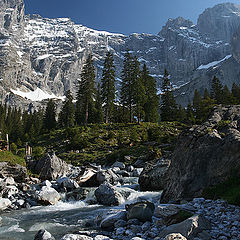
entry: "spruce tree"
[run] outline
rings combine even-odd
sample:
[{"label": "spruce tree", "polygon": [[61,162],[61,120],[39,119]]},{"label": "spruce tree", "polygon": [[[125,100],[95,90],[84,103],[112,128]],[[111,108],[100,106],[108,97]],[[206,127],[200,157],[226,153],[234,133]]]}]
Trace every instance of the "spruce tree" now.
[{"label": "spruce tree", "polygon": [[159,118],[158,107],[159,109],[159,98],[157,95],[156,83],[155,79],[151,76],[149,74],[146,64],[144,64],[143,67],[141,74],[141,77],[145,88],[146,96],[146,101],[144,105],[145,119],[146,122],[158,122]]},{"label": "spruce tree", "polygon": [[[95,100],[96,98],[95,103],[95,113],[94,120],[92,120],[96,123],[102,123],[104,120],[103,106],[101,95],[101,88],[99,83],[98,82],[96,93]],[[112,109],[111,112],[112,114]]]},{"label": "spruce tree", "polygon": [[222,104],[224,104],[229,105],[234,104],[234,98],[232,94],[229,90],[227,86],[226,85],[223,87],[222,94]]},{"label": "spruce tree", "polygon": [[133,73],[133,58],[131,54],[130,54],[128,50],[127,53],[125,55],[123,68],[122,73],[122,79],[120,93],[120,101],[123,107],[124,108],[122,109],[127,108],[129,112],[129,122],[132,122],[133,116],[134,95],[134,81],[132,71]]},{"label": "spruce tree", "polygon": [[47,105],[44,115],[43,119],[43,123],[44,129],[49,130],[55,129],[56,127],[56,107],[55,103],[53,99],[50,99],[47,104]]},{"label": "spruce tree", "polygon": [[164,121],[175,121],[177,118],[177,105],[174,97],[172,91],[172,87],[169,79],[169,75],[166,69],[165,69],[162,87],[161,104],[160,111],[161,109],[161,120]]},{"label": "spruce tree", "polygon": [[140,64],[136,56],[133,59],[132,73],[133,85],[133,94],[134,112],[137,118],[138,124],[144,117],[144,106],[146,102],[147,97],[146,96],[146,92],[142,77],[141,78]]},{"label": "spruce tree", "polygon": [[66,94],[66,99],[64,103],[60,113],[59,116],[59,124],[61,127],[65,127],[65,128],[69,127],[73,127],[75,122],[75,111],[73,102],[73,98],[69,89]]},{"label": "spruce tree", "polygon": [[108,52],[105,59],[102,77],[101,82],[101,94],[103,106],[104,113],[104,117],[105,123],[109,123],[107,122],[111,121],[113,112],[115,96],[115,70],[113,57],[112,53]]},{"label": "spruce tree", "polygon": [[95,90],[95,69],[93,64],[92,55],[90,54],[87,59],[82,71],[81,75],[81,79],[79,83],[79,86],[77,94],[76,111],[76,120],[78,124],[82,124],[86,125],[88,123],[88,119],[90,114],[90,107],[93,106],[93,101]]},{"label": "spruce tree", "polygon": [[234,98],[234,102],[235,104],[239,104],[240,102],[240,87],[235,83],[233,83],[232,88],[232,94]]},{"label": "spruce tree", "polygon": [[194,93],[193,102],[193,106],[195,113],[195,117],[198,119],[202,118],[201,117],[202,112],[200,111],[202,110],[201,107],[202,99],[197,89],[195,89]]},{"label": "spruce tree", "polygon": [[222,93],[223,87],[219,79],[215,76],[214,76],[212,81],[211,90],[211,98],[215,100],[217,104],[221,104],[222,102]]}]

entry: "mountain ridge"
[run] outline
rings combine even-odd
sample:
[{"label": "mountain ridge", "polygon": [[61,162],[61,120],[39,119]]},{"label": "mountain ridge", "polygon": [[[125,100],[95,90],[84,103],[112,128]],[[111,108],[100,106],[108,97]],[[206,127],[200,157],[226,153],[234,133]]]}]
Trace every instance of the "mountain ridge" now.
[{"label": "mountain ridge", "polygon": [[[17,95],[12,91],[32,92],[38,88],[50,95],[61,97],[70,89],[75,94],[82,67],[87,56],[91,52],[95,61],[97,80],[100,80],[105,55],[108,50],[113,52],[117,72],[117,90],[121,80],[121,70],[123,63],[124,54],[128,48],[136,55],[141,63],[146,63],[152,76],[156,77],[158,89],[160,88],[162,76],[165,68],[169,71],[180,103],[185,104],[191,99],[191,94],[187,97],[182,97],[182,86],[192,83],[198,78],[205,74],[209,69],[197,69],[201,66],[206,66],[213,61],[217,62],[232,54],[230,43],[230,35],[235,33],[240,23],[240,7],[233,4],[220,4],[210,9],[206,9],[200,16],[196,26],[190,21],[180,17],[176,19],[169,19],[158,35],[138,33],[127,35],[106,32],[91,29],[80,24],[76,24],[68,18],[62,18],[52,19],[44,18],[39,15],[24,15],[24,2],[20,0],[0,0],[3,4],[0,8],[0,18],[3,22],[0,26],[0,93],[2,102],[7,102],[12,105],[28,105],[30,101]],[[219,8],[216,19],[222,14],[230,17],[222,17],[221,21],[223,27],[220,31],[217,38],[212,38],[207,29],[204,30],[206,16],[213,18],[212,25],[220,22],[212,17]],[[225,38],[225,27],[229,28],[227,38]],[[230,8],[234,12],[238,14],[231,14]],[[220,63],[225,64],[225,60]],[[35,105],[40,104],[35,101]]]}]

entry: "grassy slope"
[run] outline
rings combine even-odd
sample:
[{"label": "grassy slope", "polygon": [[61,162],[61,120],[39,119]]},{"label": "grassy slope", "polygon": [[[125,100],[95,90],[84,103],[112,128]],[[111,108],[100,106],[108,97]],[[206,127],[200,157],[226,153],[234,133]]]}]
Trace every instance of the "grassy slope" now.
[{"label": "grassy slope", "polygon": [[27,165],[25,163],[25,162],[24,158],[22,158],[13,154],[13,153],[5,151],[1,151],[0,154],[0,162],[8,162],[12,164],[19,164],[23,166]]},{"label": "grassy slope", "polygon": [[[78,127],[67,129],[54,131],[49,134],[41,135],[37,141],[37,145],[46,148],[53,148],[61,158],[76,165],[80,165],[89,162],[111,163],[117,160],[124,161],[124,156],[132,156],[132,160],[139,158],[139,157],[148,158],[153,151],[157,154],[161,154],[158,147],[151,147],[147,142],[155,141],[157,145],[169,143],[173,143],[176,138],[185,126],[183,124],[172,122],[174,123],[164,123],[158,124],[152,123],[130,124],[113,124],[89,125],[86,127]],[[170,149],[162,149],[163,153]]]}]

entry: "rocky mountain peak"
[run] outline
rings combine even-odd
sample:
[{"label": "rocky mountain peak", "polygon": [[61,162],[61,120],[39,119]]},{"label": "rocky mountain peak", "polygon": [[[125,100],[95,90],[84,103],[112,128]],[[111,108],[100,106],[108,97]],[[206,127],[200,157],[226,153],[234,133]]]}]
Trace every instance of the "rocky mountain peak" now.
[{"label": "rocky mountain peak", "polygon": [[211,8],[206,9],[199,17],[197,23],[197,25],[199,29],[202,33],[207,35],[207,36],[216,40],[223,40],[227,42],[229,42],[240,24],[240,6],[236,4],[230,3],[222,3],[224,4],[219,4]]},{"label": "rocky mountain peak", "polygon": [[179,18],[171,19],[173,18],[168,19],[168,20],[165,26],[164,25],[162,29],[159,33],[160,36],[165,36],[168,30],[171,29],[176,30],[174,29],[186,28],[190,28],[194,25],[192,21],[184,19],[183,17],[177,17]]}]

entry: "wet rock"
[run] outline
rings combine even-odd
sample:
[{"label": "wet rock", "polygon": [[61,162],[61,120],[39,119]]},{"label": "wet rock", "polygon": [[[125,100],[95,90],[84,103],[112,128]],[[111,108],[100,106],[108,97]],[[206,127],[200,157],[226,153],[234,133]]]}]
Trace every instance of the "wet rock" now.
[{"label": "wet rock", "polygon": [[[97,171],[96,178],[96,179],[99,185],[103,184],[104,183],[116,184],[118,179],[118,177],[114,171],[110,169],[106,169],[108,170],[102,170],[98,172]],[[118,167],[117,169],[119,169]]]},{"label": "wet rock", "polygon": [[60,188],[66,190],[67,192],[72,191],[79,188],[79,187],[78,183],[73,180],[68,178],[69,177],[64,177],[57,179],[56,183],[57,182],[59,184]]},{"label": "wet rock", "polygon": [[163,239],[166,240],[188,240],[186,238],[179,233],[173,233],[168,235]]},{"label": "wet rock", "polygon": [[141,174],[143,170],[143,168],[135,168],[132,173],[132,176],[135,177],[139,177]]},{"label": "wet rock", "polygon": [[109,184],[101,184],[95,191],[95,195],[98,202],[101,204],[109,206],[122,204],[124,201],[124,199],[122,195],[118,192],[116,188]]},{"label": "wet rock", "polygon": [[41,229],[43,230],[39,230],[37,234],[35,235],[34,240],[55,240],[54,236],[53,238],[52,236],[48,231]]},{"label": "wet rock", "polygon": [[111,214],[107,216],[101,221],[100,226],[101,228],[106,229],[113,228],[115,223],[120,220],[124,220],[125,222],[126,218],[126,211],[122,211],[120,212],[115,214]]},{"label": "wet rock", "polygon": [[60,177],[67,175],[68,171],[69,173],[69,168],[68,164],[56,156],[55,152],[48,152],[43,158],[38,161],[37,162],[35,168],[34,166],[34,170],[38,175],[39,173],[39,178],[43,180],[55,180]]},{"label": "wet rock", "polygon": [[126,168],[124,167],[126,167],[124,163],[120,162],[116,161],[118,162],[115,162],[112,166],[112,168],[117,167],[121,169],[122,170]]},{"label": "wet rock", "polygon": [[49,205],[53,205],[57,203],[61,198],[61,197],[57,191],[53,188],[45,186],[38,192],[37,193],[37,198],[38,202],[42,203],[40,204]]},{"label": "wet rock", "polygon": [[78,188],[70,192],[66,193],[66,199],[69,201],[75,201],[84,200],[86,197],[88,192],[82,188]]},{"label": "wet rock", "polygon": [[121,219],[117,221],[114,223],[114,226],[115,228],[124,227],[127,225],[127,222],[124,220]]},{"label": "wet rock", "polygon": [[154,212],[155,207],[153,203],[149,202],[139,202],[137,203],[136,203],[128,205],[125,206],[127,211],[127,219],[137,219],[142,222],[151,221],[152,221],[152,217]]},{"label": "wet rock", "polygon": [[190,240],[197,236],[197,234],[198,234],[205,230],[209,230],[211,229],[211,225],[209,221],[205,218],[202,216],[196,215],[180,223],[171,225],[161,231],[159,236],[161,237],[165,237],[169,234],[174,233],[179,233],[181,234],[188,239],[190,239]]},{"label": "wet rock", "polygon": [[85,235],[72,234],[69,234],[65,235],[65,236],[60,239],[62,240],[93,240],[93,238]]},{"label": "wet rock", "polygon": [[0,211],[2,211],[6,209],[11,206],[11,201],[8,199],[4,198],[0,198]]}]

